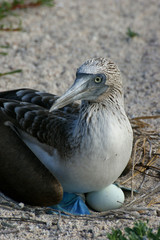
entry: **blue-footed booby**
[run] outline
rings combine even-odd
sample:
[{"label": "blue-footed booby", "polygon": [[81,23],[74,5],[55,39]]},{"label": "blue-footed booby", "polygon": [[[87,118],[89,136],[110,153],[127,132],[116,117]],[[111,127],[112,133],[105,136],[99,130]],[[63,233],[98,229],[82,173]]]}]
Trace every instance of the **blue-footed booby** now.
[{"label": "blue-footed booby", "polygon": [[[133,137],[132,129],[124,109],[124,101],[122,79],[119,68],[112,61],[104,58],[95,58],[85,62],[76,72],[76,78],[72,86],[60,97],[47,93],[43,93],[36,90],[28,89],[22,89],[0,92],[0,190],[13,199],[34,205],[49,205],[58,203],[61,199],[64,191],[71,193],[85,193],[95,191],[99,191],[113,183],[120,175],[128,163],[131,154]],[[74,102],[78,100],[82,100],[80,104]]]}]

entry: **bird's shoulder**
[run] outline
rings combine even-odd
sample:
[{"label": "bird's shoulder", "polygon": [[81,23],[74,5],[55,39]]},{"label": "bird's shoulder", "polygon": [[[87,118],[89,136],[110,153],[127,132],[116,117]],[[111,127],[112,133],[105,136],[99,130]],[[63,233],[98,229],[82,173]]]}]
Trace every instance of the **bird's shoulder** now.
[{"label": "bird's shoulder", "polygon": [[64,141],[64,145],[67,133],[68,135],[68,126],[71,126],[73,121],[77,118],[79,112],[79,108],[78,104],[72,104],[65,107],[59,110],[53,112],[49,112],[50,108],[54,102],[58,97],[54,95],[48,93],[44,93],[31,89],[17,89],[19,90],[14,90],[0,93],[0,108],[1,116],[3,116],[5,124],[13,128],[17,131],[23,131],[35,138],[42,143],[53,146],[53,147],[57,148],[58,144]]}]

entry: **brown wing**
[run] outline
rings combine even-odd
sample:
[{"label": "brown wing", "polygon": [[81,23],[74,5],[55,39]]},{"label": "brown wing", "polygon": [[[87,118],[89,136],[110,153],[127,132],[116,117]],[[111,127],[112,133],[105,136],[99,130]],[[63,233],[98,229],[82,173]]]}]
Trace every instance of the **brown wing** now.
[{"label": "brown wing", "polygon": [[32,136],[42,143],[52,146],[57,149],[60,142],[64,145],[67,140],[67,136],[69,128],[67,127],[72,125],[71,123],[76,117],[76,115],[65,113],[61,111],[50,112],[47,110],[39,106],[28,103],[25,103],[16,101],[12,101],[4,99],[0,99],[0,104],[1,110],[8,120],[8,121],[12,123],[15,128],[20,129]]},{"label": "brown wing", "polygon": [[0,98],[20,101],[21,102],[26,102],[34,104],[45,108],[48,109],[52,106],[54,102],[58,97],[58,96],[51,94],[31,89],[27,89],[23,88],[25,89],[18,89],[9,91],[1,92],[0,93]]},{"label": "brown wing", "polygon": [[69,126],[72,126],[71,122],[78,117],[79,109],[77,104],[68,106],[58,111],[53,112],[49,112],[50,107],[57,98],[54,95],[41,93],[34,90],[21,89],[7,92],[0,93],[0,190],[15,200],[34,205],[38,205],[47,206],[58,203],[61,199],[63,194],[62,186],[57,180],[46,168],[20,138],[21,131],[25,132],[36,139],[40,142],[53,147],[61,151],[60,146],[65,147],[68,143],[68,138]]},{"label": "brown wing", "polygon": [[[36,90],[24,88],[25,89],[19,89],[8,91],[0,92],[0,98],[2,99],[15,100],[21,102],[25,102],[32,103],[32,104],[40,106],[46,109],[50,109],[54,102],[57,100],[58,96],[51,94],[43,92]],[[79,112],[79,104],[74,103],[67,106],[60,110],[63,112],[69,113],[76,114]]]},{"label": "brown wing", "polygon": [[4,124],[8,119],[1,110],[0,113],[0,190],[5,194],[11,198],[17,201],[32,205],[47,206],[53,205],[58,203],[62,199],[63,191],[61,184],[58,181],[39,160],[17,135],[15,132]]}]

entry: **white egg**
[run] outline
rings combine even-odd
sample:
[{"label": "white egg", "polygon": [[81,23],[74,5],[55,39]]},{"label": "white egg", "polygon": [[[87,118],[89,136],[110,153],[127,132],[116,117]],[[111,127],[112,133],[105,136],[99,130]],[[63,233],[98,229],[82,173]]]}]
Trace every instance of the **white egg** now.
[{"label": "white egg", "polygon": [[121,207],[124,202],[125,199],[123,191],[120,188],[113,184],[112,184],[107,187],[99,191],[95,192],[91,192],[86,194],[86,200],[88,204],[93,210],[100,211],[104,211],[114,209]]}]

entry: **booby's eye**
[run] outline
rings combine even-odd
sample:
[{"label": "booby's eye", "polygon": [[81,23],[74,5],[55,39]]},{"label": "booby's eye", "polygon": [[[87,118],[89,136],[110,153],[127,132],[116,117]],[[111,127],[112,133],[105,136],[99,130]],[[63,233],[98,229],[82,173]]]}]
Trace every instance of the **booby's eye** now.
[{"label": "booby's eye", "polygon": [[95,83],[101,83],[102,82],[102,78],[98,76],[94,79]]}]

